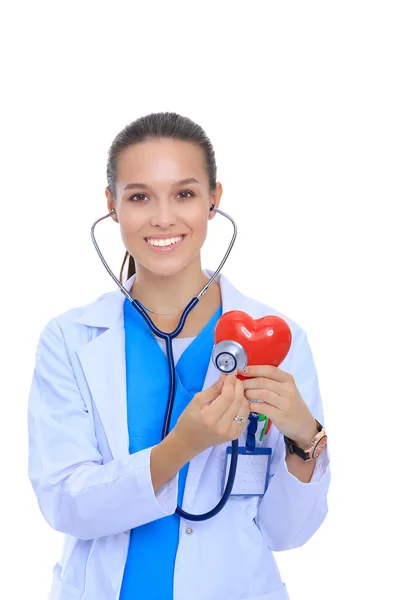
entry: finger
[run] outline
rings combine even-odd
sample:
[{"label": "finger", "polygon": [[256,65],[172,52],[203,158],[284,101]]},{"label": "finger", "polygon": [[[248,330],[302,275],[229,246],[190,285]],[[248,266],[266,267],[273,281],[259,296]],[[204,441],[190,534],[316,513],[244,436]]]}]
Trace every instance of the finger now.
[{"label": "finger", "polygon": [[[222,427],[230,428],[233,424],[237,425],[241,428],[245,427],[250,411],[247,405],[248,403],[244,397],[243,382],[238,379],[235,389],[235,395],[234,400],[221,418],[220,423]],[[245,420],[243,424],[238,423],[233,419],[237,416],[244,417]]]},{"label": "finger", "polygon": [[244,391],[244,395],[250,403],[253,400],[259,400],[267,404],[278,408],[282,408],[282,406],[284,399],[280,396],[274,392],[264,389],[253,389]]},{"label": "finger", "polygon": [[233,399],[234,396],[237,383],[237,379],[236,372],[226,375],[224,380],[223,385],[221,392],[221,396],[226,397]]},{"label": "finger", "polygon": [[277,367],[270,365],[252,365],[247,367],[246,371],[242,371],[240,375],[247,378],[252,377],[267,377],[273,380],[282,382],[293,381],[293,376],[289,373],[283,371]]},{"label": "finger", "polygon": [[232,374],[228,374],[224,380],[222,388],[220,394],[212,404],[210,408],[215,419],[219,420],[233,402],[235,397],[235,388],[237,380],[236,375]]},{"label": "finger", "polygon": [[243,381],[244,386],[244,390],[260,389],[264,389],[269,390],[283,396],[284,386],[282,386],[282,382],[278,382],[269,378],[265,377],[253,377],[255,378],[248,379]]},{"label": "finger", "polygon": [[262,404],[258,403],[253,403],[249,402],[249,408],[251,412],[256,412],[264,415],[267,417],[275,424],[279,423],[282,417],[282,413],[279,409],[267,404],[263,403]]},{"label": "finger", "polygon": [[235,416],[239,416],[243,417],[248,418],[249,412],[248,406],[248,402],[244,395],[243,382],[238,379],[235,389],[235,397],[234,401],[231,406],[227,410],[225,414],[228,420],[233,420]]}]

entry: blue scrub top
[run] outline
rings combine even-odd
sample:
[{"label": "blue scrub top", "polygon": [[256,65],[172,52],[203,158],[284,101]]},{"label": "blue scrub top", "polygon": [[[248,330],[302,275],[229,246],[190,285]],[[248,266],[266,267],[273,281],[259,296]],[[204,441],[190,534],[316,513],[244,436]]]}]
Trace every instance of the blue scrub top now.
[{"label": "blue scrub top", "polygon": [[[161,441],[162,429],[167,403],[169,386],[168,361],[162,349],[144,319],[126,298],[124,306],[127,398],[127,411],[129,438],[129,450],[131,454],[157,444]],[[173,600],[174,567],[179,538],[180,517],[176,513],[132,529],[120,595],[120,600]],[[170,430],[174,427],[178,418],[196,393],[202,391],[214,343],[214,328],[223,311],[220,306],[207,324],[181,355],[175,367],[177,378],[176,390],[171,418]],[[179,471],[178,488],[178,506],[182,505],[185,484],[189,462]]]}]

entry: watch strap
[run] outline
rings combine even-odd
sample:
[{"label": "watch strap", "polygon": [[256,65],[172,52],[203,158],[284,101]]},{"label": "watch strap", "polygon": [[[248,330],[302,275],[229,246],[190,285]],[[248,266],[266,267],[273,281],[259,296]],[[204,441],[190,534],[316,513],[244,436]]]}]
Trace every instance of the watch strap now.
[{"label": "watch strap", "polygon": [[[291,439],[284,435],[284,439],[287,450],[291,455],[295,454],[301,458],[306,461],[310,459],[310,452],[306,452],[301,448]],[[317,420],[315,420],[317,425],[318,432],[322,431],[323,427]]]},{"label": "watch strap", "polygon": [[300,457],[304,460],[308,460],[308,454],[298,446],[296,445],[294,441],[289,438],[285,436],[285,441],[286,447],[288,451],[291,455],[295,454]]}]

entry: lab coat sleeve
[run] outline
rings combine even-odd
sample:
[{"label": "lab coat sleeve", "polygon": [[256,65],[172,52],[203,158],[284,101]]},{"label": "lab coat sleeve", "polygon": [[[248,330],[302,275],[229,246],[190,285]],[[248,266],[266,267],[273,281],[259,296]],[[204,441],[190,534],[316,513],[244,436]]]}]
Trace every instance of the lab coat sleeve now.
[{"label": "lab coat sleeve", "polygon": [[[321,525],[328,513],[327,496],[331,476],[330,471],[329,449],[327,445],[316,461],[313,474],[309,483],[303,483],[288,471],[285,458],[286,450],[283,436],[280,432],[272,456],[269,486],[260,503],[255,522],[265,537],[271,550],[276,551],[287,550],[301,546],[308,541]],[[301,395],[315,418],[325,426],[317,373],[307,335],[303,332],[294,350],[287,371],[292,373]]]},{"label": "lab coat sleeve", "polygon": [[174,513],[177,505],[178,473],[155,494],[151,480],[150,463],[151,447],[117,460],[102,464],[103,459],[98,450],[93,423],[80,392],[72,369],[63,335],[56,321],[52,320],[42,331],[36,353],[36,360],[28,403],[29,475],[42,513],[49,524],[56,530],[81,539],[90,539],[120,533]]}]

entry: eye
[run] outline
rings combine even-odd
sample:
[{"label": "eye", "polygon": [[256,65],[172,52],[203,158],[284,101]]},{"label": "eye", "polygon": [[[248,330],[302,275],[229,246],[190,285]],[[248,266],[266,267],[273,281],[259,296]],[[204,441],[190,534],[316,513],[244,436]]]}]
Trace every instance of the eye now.
[{"label": "eye", "polygon": [[[128,199],[131,201],[133,201],[137,202],[142,201],[145,197],[146,199],[146,195],[142,194],[133,194],[135,195],[131,195]],[[138,200],[136,199],[139,198]]]},{"label": "eye", "polygon": [[179,192],[178,197],[181,194],[187,194],[183,197],[189,199],[195,196],[195,194],[188,190],[181,190],[183,191]]}]

